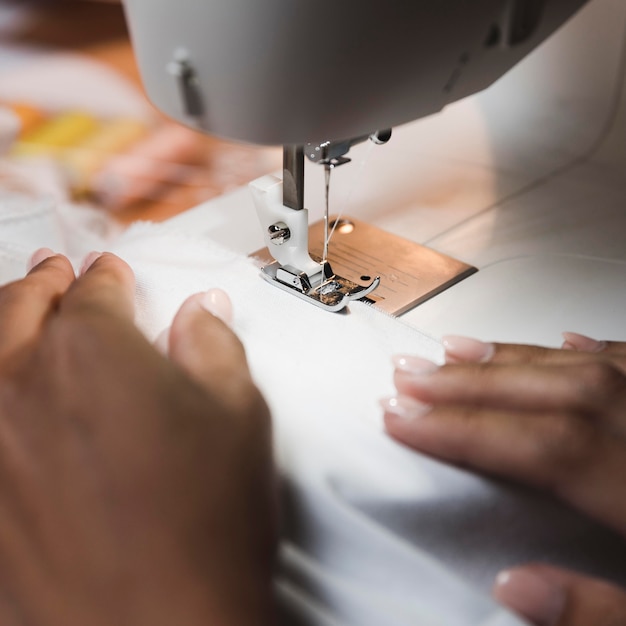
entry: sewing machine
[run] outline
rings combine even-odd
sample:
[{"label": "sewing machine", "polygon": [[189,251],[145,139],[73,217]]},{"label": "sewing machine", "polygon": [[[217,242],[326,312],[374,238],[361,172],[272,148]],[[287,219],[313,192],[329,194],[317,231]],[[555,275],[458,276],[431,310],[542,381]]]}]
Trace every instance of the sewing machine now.
[{"label": "sewing machine", "polygon": [[[369,140],[382,145],[390,139],[392,127],[440,111],[445,105],[486,88],[545,39],[584,4],[584,0],[484,0],[472,3],[459,2],[417,3],[350,0],[339,3],[327,1],[297,6],[283,0],[259,3],[242,0],[223,2],[127,0],[126,9],[144,82],[154,103],[174,119],[203,131],[249,142],[284,145],[283,180],[267,176],[251,185],[268,252],[275,261],[264,264],[263,276],[278,286],[332,311],[341,310],[350,300],[368,297],[380,285],[379,267],[359,269],[360,278],[369,280],[365,286],[334,273],[327,258],[332,228],[329,215],[329,186],[331,170],[350,161],[346,156],[353,145]],[[415,298],[415,286],[409,286],[408,301],[394,302],[389,312],[396,314],[472,273],[474,268],[439,254],[436,260],[423,257],[433,253],[416,246],[400,258],[386,259],[385,268],[401,264],[407,276],[420,272],[420,268],[442,266],[441,270]],[[326,203],[321,257],[312,258],[309,252],[309,219],[304,204],[304,156],[325,168]],[[378,239],[375,232],[365,239],[370,245]],[[364,227],[351,221],[350,228],[362,231]],[[353,258],[347,265],[363,265]]]},{"label": "sewing machine", "polygon": [[[375,298],[385,285],[372,293],[380,259],[356,271],[357,279],[337,288],[337,277],[324,262],[325,253],[311,257],[304,193],[304,170],[318,206],[324,206],[321,248],[328,244],[329,218],[322,177],[344,162],[353,142],[365,140],[349,153],[361,155],[371,134],[378,143],[387,138],[384,130],[447,108],[440,115],[398,129],[387,146],[373,151],[356,193],[359,216],[394,235],[409,233],[411,240],[428,243],[402,258],[407,276],[423,265],[423,250],[438,249],[432,267],[453,262],[425,293],[412,294],[389,312],[402,313],[436,293],[440,296],[405,315],[407,319],[435,332],[466,329],[458,318],[440,314],[467,304],[468,288],[477,302],[493,285],[482,286],[480,273],[441,295],[443,289],[496,260],[480,242],[497,236],[491,223],[477,234],[467,228],[470,244],[456,245],[453,229],[499,210],[498,204],[542,185],[551,199],[542,216],[564,215],[561,199],[544,185],[552,176],[584,161],[603,137],[619,85],[623,10],[615,0],[597,0],[558,37],[554,38],[491,89],[451,106],[445,106],[489,86],[528,54],[585,4],[581,1],[504,1],[419,3],[341,2],[292,7],[292,3],[220,2],[126,0],[126,10],[143,78],[150,97],[168,115],[194,128],[246,141],[285,145],[284,175],[254,181],[252,188],[266,246],[276,263],[269,263],[268,279],[302,297],[331,296],[329,308],[341,308],[352,296]],[[260,246],[248,231],[250,202],[237,195],[237,204],[227,198],[217,202],[232,217],[224,233],[248,252]],[[551,238],[543,251],[572,254],[574,247],[561,244],[563,224],[544,224]],[[363,238],[369,251],[394,250],[399,240],[386,240],[381,230]],[[495,290],[521,283],[514,272],[496,280]],[[344,167],[333,175],[337,190],[345,185]],[[493,314],[489,325],[472,332],[493,337]],[[454,186],[463,188],[463,208],[455,202]],[[577,276],[566,272],[552,282],[560,285]],[[421,210],[407,211],[409,192]],[[510,247],[510,254],[527,255],[528,249]],[[465,264],[450,258],[447,252],[464,255]],[[312,168],[304,155],[307,151],[319,163]],[[522,339],[518,333],[503,333],[502,339]],[[508,297],[512,308],[520,310],[519,299]],[[583,246],[582,254],[597,254],[596,248]],[[532,270],[541,284],[542,267]],[[389,207],[394,202],[403,206],[401,211]],[[543,291],[555,292],[553,283]],[[194,219],[193,211],[181,220]],[[395,157],[384,161],[392,149]]]}]

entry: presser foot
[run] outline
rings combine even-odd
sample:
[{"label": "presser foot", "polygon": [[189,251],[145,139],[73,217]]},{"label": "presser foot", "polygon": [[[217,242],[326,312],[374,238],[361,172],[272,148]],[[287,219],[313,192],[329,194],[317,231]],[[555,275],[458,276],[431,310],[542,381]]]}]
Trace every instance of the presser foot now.
[{"label": "presser foot", "polygon": [[[387,232],[367,223],[347,216],[331,219],[331,225],[335,231],[329,246],[329,253],[334,268],[343,279],[362,289],[362,285],[369,285],[372,276],[380,276],[380,284],[374,293],[367,287],[367,293],[360,292],[356,297],[367,297],[375,307],[393,316],[399,316],[476,272],[476,268],[431,249]],[[312,261],[319,262],[323,255],[325,224],[321,221],[310,225],[308,248]],[[269,269],[275,260],[267,247],[251,253],[259,267],[268,266],[268,274],[263,274],[268,281],[275,281],[275,268]],[[299,294],[296,290],[289,288],[290,293]]]},{"label": "presser foot", "polygon": [[363,286],[335,274],[328,262],[323,264],[319,279],[312,281],[307,274],[289,266],[282,266],[277,261],[262,268],[261,274],[264,279],[276,286],[327,311],[336,312],[343,310],[352,301],[365,298],[375,290],[380,284],[380,277],[376,277],[369,285]]}]

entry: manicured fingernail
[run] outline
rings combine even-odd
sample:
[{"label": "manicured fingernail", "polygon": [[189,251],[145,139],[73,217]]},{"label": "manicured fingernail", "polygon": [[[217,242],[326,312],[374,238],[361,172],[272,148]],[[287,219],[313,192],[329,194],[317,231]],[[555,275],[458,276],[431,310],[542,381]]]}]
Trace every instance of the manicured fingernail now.
[{"label": "manicured fingernail", "polygon": [[537,573],[524,569],[505,570],[497,576],[493,591],[495,599],[538,626],[554,626],[562,615],[566,605],[566,594],[564,589]]},{"label": "manicured fingernail", "polygon": [[466,337],[449,335],[443,337],[443,344],[445,349],[446,363],[463,363],[467,362],[474,363],[484,363],[490,361],[493,357],[495,353],[495,347],[493,343],[488,343]]},{"label": "manicured fingernail", "polygon": [[216,317],[217,317],[227,324],[232,326],[233,314],[232,303],[227,293],[220,289],[214,288],[204,293],[200,299],[200,303],[203,308]]},{"label": "manicured fingernail", "polygon": [[607,342],[594,339],[584,335],[572,332],[563,332],[562,334],[564,341],[561,349],[594,353],[603,351],[607,346]]},{"label": "manicured fingernail", "polygon": [[380,404],[386,414],[390,415],[403,421],[412,421],[425,415],[432,410],[432,406],[425,404],[406,396],[399,396],[382,399]]},{"label": "manicured fingernail", "polygon": [[392,361],[396,369],[397,370],[412,377],[422,377],[431,375],[439,369],[439,366],[435,363],[426,359],[409,355],[393,355]]},{"label": "manicured fingernail", "polygon": [[30,272],[33,268],[46,259],[56,254],[53,250],[44,247],[36,250],[30,258],[27,264],[27,271]]},{"label": "manicured fingernail", "polygon": [[102,256],[102,252],[93,251],[88,254],[83,261],[79,274],[82,276],[93,264],[96,260]]}]

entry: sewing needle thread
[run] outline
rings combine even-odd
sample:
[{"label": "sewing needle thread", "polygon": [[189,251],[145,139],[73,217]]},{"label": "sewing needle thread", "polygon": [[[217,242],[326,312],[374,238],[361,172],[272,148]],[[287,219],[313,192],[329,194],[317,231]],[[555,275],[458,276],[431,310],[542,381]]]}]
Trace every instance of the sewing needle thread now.
[{"label": "sewing needle thread", "polygon": [[[365,153],[360,160],[358,170],[353,182],[350,187],[343,203],[344,208],[340,210],[333,224],[332,229],[328,232],[329,209],[329,192],[330,172],[326,170],[326,204],[325,223],[326,227],[325,234],[325,251],[324,256],[326,256],[329,243],[333,236],[337,227],[341,221],[341,218],[345,212],[349,210],[351,204],[354,191],[360,183],[367,163],[374,147],[372,142],[369,141]],[[333,167],[332,164],[326,164],[326,168],[329,166]]]}]

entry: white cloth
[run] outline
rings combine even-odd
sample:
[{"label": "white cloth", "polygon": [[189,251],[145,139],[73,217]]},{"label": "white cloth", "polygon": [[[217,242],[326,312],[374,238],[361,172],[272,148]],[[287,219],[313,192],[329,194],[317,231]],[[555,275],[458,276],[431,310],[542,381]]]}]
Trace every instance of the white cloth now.
[{"label": "white cloth", "polygon": [[440,361],[443,352],[438,342],[364,304],[354,303],[347,314],[328,314],[263,282],[251,261],[206,238],[165,225],[137,224],[120,234],[110,233],[105,219],[81,209],[6,195],[0,197],[0,284],[22,276],[26,260],[35,248],[44,245],[68,254],[77,264],[86,252],[108,248],[128,261],[137,275],[137,323],[150,339],[166,327],[186,295],[218,286],[230,293],[235,309],[235,330],[244,341],[252,371],[273,412],[278,463],[284,476],[285,523],[276,588],[284,610],[284,623],[371,626],[445,625],[490,626],[521,623],[489,600],[488,589],[497,570],[527,560],[547,560],[623,581],[626,546],[622,540],[580,516],[530,490],[519,489],[435,462],[393,442],[383,433],[378,399],[393,393],[391,355],[403,351]]}]

